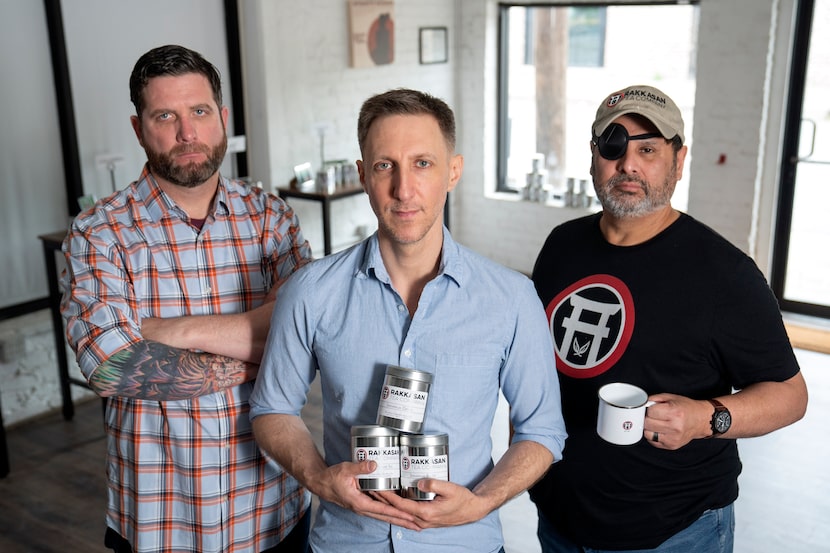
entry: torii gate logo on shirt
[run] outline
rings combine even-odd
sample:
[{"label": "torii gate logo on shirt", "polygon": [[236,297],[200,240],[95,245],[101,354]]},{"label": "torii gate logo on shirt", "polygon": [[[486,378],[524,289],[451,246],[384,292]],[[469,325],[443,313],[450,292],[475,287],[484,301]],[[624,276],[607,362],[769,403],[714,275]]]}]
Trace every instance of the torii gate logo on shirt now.
[{"label": "torii gate logo on shirt", "polygon": [[609,275],[600,274],[584,278],[565,289],[548,304],[546,311],[555,350],[557,370],[573,378],[591,378],[603,373],[613,366],[625,351],[633,332],[634,320],[633,300],[629,289],[621,280]]}]

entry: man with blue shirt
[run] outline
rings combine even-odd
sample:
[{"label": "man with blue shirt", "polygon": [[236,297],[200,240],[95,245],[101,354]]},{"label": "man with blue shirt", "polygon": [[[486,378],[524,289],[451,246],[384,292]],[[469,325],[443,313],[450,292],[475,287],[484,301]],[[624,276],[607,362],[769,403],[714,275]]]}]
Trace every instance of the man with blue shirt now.
[{"label": "man with blue shirt", "polygon": [[[447,193],[456,186],[463,171],[463,157],[455,153],[454,113],[443,101],[418,91],[399,89],[374,96],[363,104],[357,125],[362,158],[357,164],[360,178],[378,220],[378,232],[352,248],[309,265],[281,287],[251,405],[254,431],[260,446],[321,500],[310,541],[314,553],[349,550],[365,553],[394,551],[498,552],[504,549],[497,509],[539,479],[554,461],[561,459],[565,433],[548,329],[543,309],[530,280],[456,244],[442,222]],[[350,426],[374,424],[387,364],[430,372],[433,378],[425,416],[424,433],[446,433],[449,437],[450,482],[428,479],[418,482],[419,490],[437,494],[433,501],[413,501],[392,492],[360,492],[355,478],[376,468],[373,461],[351,463]],[[300,416],[310,385],[319,372],[322,386],[325,452],[321,456]],[[511,408],[512,444],[494,466],[490,433],[501,389]]]}]

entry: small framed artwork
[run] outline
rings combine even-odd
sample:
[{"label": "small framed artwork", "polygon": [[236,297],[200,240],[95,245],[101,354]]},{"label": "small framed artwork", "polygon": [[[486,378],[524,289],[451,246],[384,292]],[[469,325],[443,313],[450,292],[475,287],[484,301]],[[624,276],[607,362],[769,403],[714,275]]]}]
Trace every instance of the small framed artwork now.
[{"label": "small framed artwork", "polygon": [[395,24],[394,13],[394,0],[348,0],[351,67],[369,67],[394,63]]},{"label": "small framed artwork", "polygon": [[446,27],[424,27],[419,29],[419,42],[420,64],[429,64],[446,63],[448,60],[448,40]]},{"label": "small framed artwork", "polygon": [[294,172],[298,190],[305,191],[313,191],[315,187],[314,175],[313,177],[310,161],[294,166]]}]

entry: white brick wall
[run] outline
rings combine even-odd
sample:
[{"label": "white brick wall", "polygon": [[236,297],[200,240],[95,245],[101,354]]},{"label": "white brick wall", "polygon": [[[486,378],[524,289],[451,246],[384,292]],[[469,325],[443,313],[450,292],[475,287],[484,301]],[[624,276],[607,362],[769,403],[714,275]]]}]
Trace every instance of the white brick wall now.
[{"label": "white brick wall", "polygon": [[[61,408],[61,400],[58,373],[58,365],[52,329],[51,316],[47,309],[30,314],[0,322],[0,377],[0,399],[4,424],[8,426],[50,410]],[[81,373],[74,361],[74,354],[67,347],[70,375],[81,378]],[[72,386],[73,399],[92,397],[92,392],[76,386]]]},{"label": "white brick wall", "polygon": [[[707,79],[698,78],[697,98],[701,101],[695,112],[696,142],[695,163],[692,169],[695,186],[688,209],[713,226],[746,252],[753,215],[754,188],[758,155],[758,140],[764,97],[765,60],[769,38],[771,4],[767,2],[733,2],[733,6],[744,3],[748,8],[740,11],[702,9],[699,36],[700,58],[719,61],[710,65]],[[726,155],[726,164],[715,164],[721,154]],[[741,79],[731,78],[739,67]],[[707,137],[698,144],[699,136]]]},{"label": "white brick wall", "polygon": [[[347,3],[343,0],[309,0],[293,4],[289,12],[283,3],[267,0],[252,0],[243,4],[245,75],[253,75],[258,86],[250,88],[247,102],[251,109],[248,123],[252,177],[274,186],[288,184],[294,165],[309,160],[315,169],[320,167],[320,146],[317,125],[324,124],[330,129],[325,136],[325,158],[354,161],[360,158],[356,135],[357,118],[362,102],[371,95],[398,87],[419,88],[442,98],[455,108],[455,71],[458,64],[454,23],[456,0],[398,0],[394,6],[395,35],[393,64],[366,68],[349,68]],[[365,196],[361,195],[336,202],[331,210],[335,250],[357,239],[356,228],[365,224],[375,229],[375,220]],[[418,28],[430,26],[447,26],[450,40],[448,64],[424,65],[419,64]],[[322,255],[322,234],[319,205],[305,202],[292,202],[316,255]]]},{"label": "white brick wall", "polygon": [[[794,2],[790,0],[730,0],[726,2],[703,1],[702,5],[699,38],[699,54],[695,118],[695,152],[692,169],[692,182],[688,211],[720,232],[736,245],[754,257],[763,271],[768,274],[780,154],[780,144],[786,93]],[[716,163],[722,154],[727,158],[724,164]]]}]

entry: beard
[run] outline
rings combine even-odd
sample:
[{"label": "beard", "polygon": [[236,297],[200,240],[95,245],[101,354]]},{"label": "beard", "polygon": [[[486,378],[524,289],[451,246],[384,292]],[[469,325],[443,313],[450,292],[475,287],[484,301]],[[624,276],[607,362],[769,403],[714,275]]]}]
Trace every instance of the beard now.
[{"label": "beard", "polygon": [[[212,147],[205,144],[186,144],[177,146],[168,152],[158,152],[145,147],[149,167],[153,174],[176,185],[188,188],[193,188],[203,183],[218,171],[224,158],[227,148],[227,137],[224,135],[220,143]],[[191,162],[184,165],[177,165],[174,160],[177,155],[198,152],[206,154],[207,159],[202,163]]]},{"label": "beard", "polygon": [[[676,157],[670,171],[661,185],[656,186],[637,176],[617,174],[603,184],[598,184],[594,178],[594,188],[604,211],[617,218],[644,216],[670,204],[677,180],[676,176],[677,162]],[[615,192],[615,186],[622,183],[638,183],[643,190],[643,196],[640,200],[630,194]],[[592,168],[591,175],[596,174]]]}]

